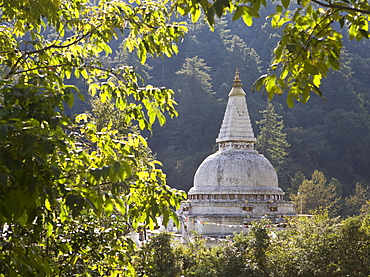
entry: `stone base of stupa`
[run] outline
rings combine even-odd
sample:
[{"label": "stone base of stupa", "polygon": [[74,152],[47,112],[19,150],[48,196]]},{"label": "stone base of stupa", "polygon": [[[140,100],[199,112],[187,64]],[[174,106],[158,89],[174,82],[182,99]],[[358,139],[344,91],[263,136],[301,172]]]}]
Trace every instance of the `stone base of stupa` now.
[{"label": "stone base of stupa", "polygon": [[228,236],[235,233],[247,232],[252,222],[260,220],[264,218],[268,224],[277,224],[286,222],[286,217],[290,217],[295,215],[293,203],[284,200],[254,201],[245,201],[197,200],[183,202],[181,208],[178,212],[181,222],[181,232],[186,234],[190,230],[194,231],[200,235],[209,236]]}]

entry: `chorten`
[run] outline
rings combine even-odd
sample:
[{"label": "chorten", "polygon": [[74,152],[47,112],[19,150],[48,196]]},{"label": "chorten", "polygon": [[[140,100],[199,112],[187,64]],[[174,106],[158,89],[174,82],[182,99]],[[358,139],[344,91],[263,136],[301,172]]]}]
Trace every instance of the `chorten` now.
[{"label": "chorten", "polygon": [[216,141],[218,145],[218,151],[205,159],[196,171],[193,185],[188,194],[188,200],[183,203],[179,212],[184,221],[186,231],[194,230],[203,235],[218,236],[228,235],[235,232],[246,231],[246,226],[251,222],[266,217],[273,223],[278,223],[284,221],[284,216],[295,214],[293,203],[283,200],[284,192],[278,185],[278,178],[275,170],[269,160],[254,149],[254,145],[256,141],[250,119],[246,99],[246,94],[243,89],[237,69],[229,96],[224,118]]}]

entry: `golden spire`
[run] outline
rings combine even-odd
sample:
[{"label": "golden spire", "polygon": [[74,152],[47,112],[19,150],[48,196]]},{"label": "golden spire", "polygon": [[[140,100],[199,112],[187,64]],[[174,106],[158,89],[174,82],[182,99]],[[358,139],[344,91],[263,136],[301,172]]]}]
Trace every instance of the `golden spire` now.
[{"label": "golden spire", "polygon": [[237,67],[236,69],[235,76],[233,81],[235,82],[232,84],[232,88],[228,96],[244,96],[246,95],[242,88],[242,85],[241,80],[239,76],[239,71]]},{"label": "golden spire", "polygon": [[235,76],[233,81],[235,82],[232,85],[232,87],[242,87],[242,85],[241,80],[239,76],[239,71],[237,67],[236,69]]}]

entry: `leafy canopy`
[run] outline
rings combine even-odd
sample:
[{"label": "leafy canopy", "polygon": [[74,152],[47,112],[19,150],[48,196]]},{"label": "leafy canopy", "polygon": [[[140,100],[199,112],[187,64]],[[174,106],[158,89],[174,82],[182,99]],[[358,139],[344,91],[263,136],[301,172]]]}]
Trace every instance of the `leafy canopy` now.
[{"label": "leafy canopy", "polygon": [[173,8],[183,15],[190,14],[194,23],[198,20],[202,11],[212,29],[215,24],[215,18],[220,17],[227,13],[232,14],[232,20],[242,19],[247,26],[252,26],[254,18],[259,18],[261,7],[270,4],[275,5],[275,12],[269,15],[272,27],[282,29],[282,36],[277,46],[274,50],[274,56],[269,69],[269,73],[261,76],[253,86],[258,90],[264,88],[267,92],[270,100],[277,94],[287,93],[287,104],[293,108],[294,100],[305,103],[309,100],[311,91],[323,97],[320,90],[321,80],[326,77],[330,69],[339,70],[340,53],[342,46],[342,34],[339,29],[348,34],[351,40],[355,39],[358,41],[364,38],[369,38],[368,19],[370,12],[370,5],[367,1],[355,0],[350,1],[344,0],[333,1],[325,0],[321,1],[315,0],[300,0],[296,2],[285,0],[269,3],[265,0],[238,0],[234,1],[228,0],[198,0],[194,1],[182,0],[173,0]]},{"label": "leafy canopy", "polygon": [[[107,120],[105,126],[98,126],[99,121],[91,115],[83,114],[72,117],[66,115],[66,106],[73,107],[75,94],[83,100],[83,94],[68,80],[74,76],[84,80],[91,95],[99,98],[102,103],[113,102],[120,113],[120,119],[126,127],[137,122],[140,128],[150,130],[154,121],[165,124],[165,113],[175,116],[173,91],[150,86],[138,87],[140,78],[131,67],[124,65],[113,69],[104,58],[112,52],[109,43],[114,39],[123,38],[126,51],[136,51],[143,63],[148,55],[155,57],[165,55],[169,56],[177,52],[176,42],[187,32],[184,24],[170,21],[171,14],[161,1],[132,1],[44,0],[0,0],[0,228],[3,240],[0,247],[0,275],[13,276],[36,276],[89,274],[102,275],[128,275],[134,271],[130,266],[129,257],[131,246],[124,236],[141,224],[150,227],[156,226],[156,216],[163,215],[165,224],[171,217],[177,221],[172,208],[177,207],[184,194],[167,186],[164,174],[158,168],[159,162],[145,156],[146,141],[133,129],[123,133],[116,130],[112,119]],[[115,221],[109,217],[113,214],[120,219]],[[96,222],[95,226],[86,222]],[[102,243],[97,248],[96,241]],[[98,262],[92,262],[95,256]]]}]

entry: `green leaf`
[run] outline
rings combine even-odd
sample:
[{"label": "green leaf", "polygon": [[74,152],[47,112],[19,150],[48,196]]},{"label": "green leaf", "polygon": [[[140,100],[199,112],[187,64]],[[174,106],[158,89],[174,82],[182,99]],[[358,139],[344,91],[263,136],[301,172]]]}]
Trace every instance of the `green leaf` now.
[{"label": "green leaf", "polygon": [[107,166],[103,166],[101,169],[101,175],[104,180],[107,179],[107,178],[110,174],[111,169],[110,171],[111,166],[105,165]]},{"label": "green leaf", "polygon": [[278,5],[277,4],[276,9],[277,14],[281,15],[283,13],[283,9],[282,6]]},{"label": "green leaf", "polygon": [[198,7],[194,9],[192,14],[191,15],[192,22],[195,23],[197,22],[201,14],[201,12],[199,8]]},{"label": "green leaf", "polygon": [[46,236],[49,237],[53,234],[53,230],[54,230],[52,223],[48,222],[47,225],[47,231]]},{"label": "green leaf", "polygon": [[293,108],[294,106],[294,99],[289,95],[288,95],[286,100],[287,102],[287,104],[289,108]]},{"label": "green leaf", "polygon": [[320,86],[322,77],[321,74],[317,74],[315,75],[314,75],[313,79],[313,83],[315,87],[319,87]]},{"label": "green leaf", "polygon": [[114,206],[113,202],[109,199],[107,199],[104,204],[104,210],[106,215],[108,215],[112,214],[114,207]]},{"label": "green leaf", "polygon": [[86,69],[83,68],[83,70],[82,68],[80,72],[83,77],[83,78],[88,79],[88,74],[86,70]]},{"label": "green leaf", "polygon": [[255,9],[248,6],[244,6],[244,8],[245,12],[249,13],[252,17],[259,18],[260,16],[259,14]]},{"label": "green leaf", "polygon": [[164,213],[163,214],[163,218],[162,222],[163,226],[167,226],[169,221],[169,214],[170,213],[166,212]]},{"label": "green leaf", "polygon": [[140,45],[137,52],[140,60],[143,65],[146,61],[147,57],[147,51],[145,47],[144,48],[143,44],[140,44]]},{"label": "green leaf", "polygon": [[359,29],[359,31],[364,38],[368,39],[369,37],[369,32],[363,29]]},{"label": "green leaf", "polygon": [[290,0],[282,0],[282,4],[285,9],[289,9],[288,8],[290,4]]},{"label": "green leaf", "polygon": [[356,36],[358,31],[357,29],[357,25],[356,25],[352,23],[350,26],[349,31],[349,35],[351,40],[353,40]]},{"label": "green leaf", "polygon": [[291,53],[295,53],[296,51],[296,45],[292,44],[290,44],[286,46],[287,50]]},{"label": "green leaf", "polygon": [[346,20],[344,16],[342,16],[339,21],[341,29],[342,27],[343,29]]},{"label": "green leaf", "polygon": [[208,10],[208,11],[206,15],[207,16],[207,20],[209,24],[211,27],[211,29],[213,29],[214,23],[214,9],[213,7],[209,9]]},{"label": "green leaf", "polygon": [[131,167],[127,161],[122,161],[121,164],[124,168],[126,172],[129,177],[132,176],[132,171]]},{"label": "green leaf", "polygon": [[276,75],[274,74],[269,76],[265,79],[266,90],[269,92],[273,89],[271,88],[274,87],[276,83]]},{"label": "green leaf", "polygon": [[331,55],[329,55],[329,62],[331,66],[332,66],[334,70],[339,70],[340,66],[340,64],[339,60],[334,57]]},{"label": "green leaf", "polygon": [[64,96],[64,100],[67,104],[69,108],[72,108],[74,104],[74,95],[69,89],[65,92]]},{"label": "green leaf", "polygon": [[50,202],[48,198],[46,198],[45,201],[45,208],[50,211],[52,211],[52,208]]},{"label": "green leaf", "polygon": [[316,86],[312,86],[314,87],[312,88],[315,93],[325,100],[326,100],[323,96],[323,95],[320,89],[318,89],[320,88]]},{"label": "green leaf", "polygon": [[238,6],[235,11],[232,18],[233,21],[238,20],[243,14],[244,9],[243,6]]},{"label": "green leaf", "polygon": [[278,23],[280,19],[281,15],[280,17],[280,14],[275,14],[272,18],[271,22],[271,26],[274,28],[277,28],[278,27]]},{"label": "green leaf", "polygon": [[166,119],[164,115],[163,114],[159,112],[157,115],[157,116],[160,126],[162,126],[166,123]]},{"label": "green leaf", "polygon": [[314,66],[308,62],[307,61],[304,65],[304,67],[305,71],[311,75],[317,75],[319,74],[318,70],[316,66]]},{"label": "green leaf", "polygon": [[20,221],[18,222],[22,225],[20,226],[27,226],[28,221],[28,217],[27,212],[29,211],[25,211],[22,215],[23,216],[20,216],[18,220]]},{"label": "green leaf", "polygon": [[284,68],[282,71],[281,75],[280,73],[280,79],[284,80],[288,75],[289,72],[287,68]]},{"label": "green leaf", "polygon": [[250,27],[250,25],[251,27],[253,23],[253,19],[252,17],[248,12],[244,12],[242,16],[243,20],[246,25]]},{"label": "green leaf", "polygon": [[267,74],[263,74],[265,75],[261,75],[255,82],[252,87],[253,89],[256,88],[256,90],[260,91],[263,85],[266,78],[267,78]]},{"label": "green leaf", "polygon": [[222,0],[216,0],[214,3],[213,8],[214,6],[214,10],[217,16],[220,17],[222,16],[224,10],[224,6],[223,5]]},{"label": "green leaf", "polygon": [[302,92],[304,92],[301,95],[300,101],[303,103],[305,103],[309,100],[310,96],[310,88],[307,86],[305,86]]},{"label": "green leaf", "polygon": [[88,115],[86,114],[79,114],[77,115],[76,115],[75,120],[77,123],[84,122],[82,123],[87,122],[88,122]]},{"label": "green leaf", "polygon": [[63,223],[64,222],[69,218],[66,205],[65,205],[62,203],[60,203],[60,214],[59,214],[61,222]]}]

